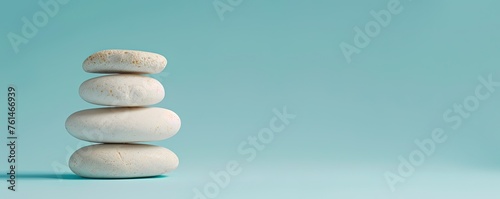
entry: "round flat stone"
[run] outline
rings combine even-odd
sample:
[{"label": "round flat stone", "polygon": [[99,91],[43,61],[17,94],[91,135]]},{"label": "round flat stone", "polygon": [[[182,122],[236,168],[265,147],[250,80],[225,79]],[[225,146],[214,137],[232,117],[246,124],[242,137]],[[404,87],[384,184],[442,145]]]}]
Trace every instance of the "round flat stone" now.
[{"label": "round flat stone", "polygon": [[74,173],[82,177],[91,178],[128,178],[151,177],[161,175],[177,168],[179,160],[175,153],[165,148],[158,146],[139,144],[98,144],[81,148],[72,154],[69,161],[69,167]]},{"label": "round flat stone", "polygon": [[150,52],[139,51],[131,50],[104,50],[95,53],[89,56],[83,63],[83,68],[86,72],[95,73],[134,73],[151,74],[160,73],[166,67],[167,63],[167,59],[163,56],[159,54]]},{"label": "round flat stone", "polygon": [[139,107],[129,108],[122,107],[118,108],[102,108],[85,110],[77,112],[68,117],[65,125],[68,132],[73,136],[81,140],[103,143],[124,143],[137,142],[160,141],[174,136],[179,130],[181,126],[181,121],[176,113],[168,109],[152,107]]},{"label": "round flat stone", "polygon": [[82,83],[79,89],[80,96],[87,102],[99,105],[116,106],[146,106],[155,104],[161,102],[165,95],[164,88],[160,82],[153,78],[140,75],[130,74],[120,74],[116,75],[110,75],[93,78]]}]

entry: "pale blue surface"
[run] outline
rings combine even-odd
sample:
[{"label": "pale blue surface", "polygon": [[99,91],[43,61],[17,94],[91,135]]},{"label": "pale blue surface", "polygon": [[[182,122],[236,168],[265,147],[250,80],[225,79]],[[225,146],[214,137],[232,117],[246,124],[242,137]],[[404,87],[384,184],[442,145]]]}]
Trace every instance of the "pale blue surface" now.
[{"label": "pale blue surface", "polygon": [[[209,172],[223,170],[227,162],[233,160],[242,163],[243,172],[232,179],[216,198],[496,198],[500,193],[500,133],[500,92],[493,92],[455,131],[443,118],[444,112],[474,93],[481,76],[487,78],[490,73],[495,81],[500,81],[500,11],[500,2],[492,0],[466,1],[440,0],[401,1],[402,13],[392,16],[391,22],[348,64],[339,47],[340,42],[353,43],[355,25],[361,27],[374,20],[369,11],[385,9],[389,0],[353,0],[277,1],[245,0],[220,20],[211,1],[72,1],[62,6],[57,14],[15,54],[7,38],[9,32],[20,34],[23,16],[30,17],[41,9],[35,1],[10,1],[1,5],[0,46],[0,129],[5,129],[6,113],[6,86],[15,83],[19,94],[18,129],[20,134],[19,157],[19,191],[13,195],[7,193],[5,180],[0,181],[0,198],[29,198],[36,197],[65,198],[70,194],[78,198],[118,195],[125,199],[144,195],[163,198],[194,198],[193,188],[200,188],[211,181]],[[72,152],[84,144],[66,133],[63,122],[72,112],[94,107],[78,97],[78,87],[84,80],[98,75],[85,73],[80,65],[90,53],[109,48],[137,49],[156,52],[165,55],[169,62],[164,73],[152,76],[161,81],[166,89],[166,99],[157,106],[171,109],[179,114],[183,122],[181,130],[174,138],[152,144],[168,147],[181,158],[180,168],[163,178],[109,181],[76,179],[68,173],[58,180],[53,164],[65,164]],[[384,178],[385,171],[395,171],[399,164],[398,156],[407,157],[416,147],[413,140],[429,138],[433,129],[440,127],[446,130],[448,139],[409,177],[392,193]],[[285,108],[297,117],[251,162],[244,161],[247,156],[237,153],[239,144],[269,125],[274,109]],[[6,158],[0,160],[0,173],[6,173]],[[6,157],[7,147],[0,146],[0,156]],[[0,139],[4,144],[6,133],[2,132]]]}]

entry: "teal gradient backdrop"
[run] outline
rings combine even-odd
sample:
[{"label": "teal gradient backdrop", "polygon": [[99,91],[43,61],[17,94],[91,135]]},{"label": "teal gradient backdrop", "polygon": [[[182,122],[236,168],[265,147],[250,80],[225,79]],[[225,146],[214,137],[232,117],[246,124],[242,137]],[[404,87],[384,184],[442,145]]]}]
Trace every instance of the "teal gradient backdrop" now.
[{"label": "teal gradient backdrop", "polygon": [[[88,198],[94,195],[128,198],[147,196],[158,198],[195,198],[194,189],[200,190],[213,181],[209,173],[224,170],[228,161],[235,160],[241,163],[242,173],[231,178],[228,186],[220,189],[216,198],[466,198],[474,197],[494,198],[500,194],[496,188],[500,181],[500,102],[500,93],[494,91],[474,109],[456,130],[451,127],[456,123],[444,121],[443,114],[475,93],[481,77],[500,82],[500,11],[500,2],[491,0],[467,1],[455,0],[400,0],[401,13],[392,16],[389,25],[381,28],[379,33],[348,62],[339,45],[343,42],[353,45],[356,34],[354,27],[364,28],[367,23],[375,20],[369,11],[387,9],[388,0],[344,0],[285,1],[243,0],[240,5],[230,6],[230,1],[124,1],[70,0],[25,44],[19,45],[19,52],[15,52],[8,38],[9,33],[21,34],[24,17],[30,18],[41,9],[37,1],[4,1],[1,6],[0,73],[0,129],[6,128],[7,114],[6,91],[9,84],[17,85],[18,92],[18,131],[19,135],[18,192],[9,193],[5,179],[0,182],[0,198],[27,198],[34,196],[57,198]],[[78,87],[83,81],[99,75],[85,73],[80,66],[83,60],[92,53],[105,49],[132,49],[156,52],[169,59],[165,72],[152,76],[161,81],[166,90],[166,99],[157,105],[177,112],[184,124],[177,135],[168,140],[151,143],[169,148],[180,157],[179,169],[160,178],[131,180],[86,180],[75,177],[69,169],[54,165],[66,164],[72,152],[86,143],[71,137],[64,128],[65,119],[75,111],[96,107],[85,102],[78,96]],[[411,152],[419,149],[413,141],[428,139],[435,128],[444,128],[448,139],[435,147],[435,151],[392,191],[384,175],[388,172],[396,172],[400,163],[399,157],[408,158]],[[274,109],[281,110],[285,107],[296,116],[250,163],[237,149],[240,144],[269,126],[269,121],[275,116]],[[223,13],[223,21],[214,7],[213,2],[222,2],[233,10]],[[0,172],[7,173],[6,158],[0,158]],[[0,157],[7,157],[7,146],[0,146]],[[3,130],[0,138],[4,144],[7,133]]]}]

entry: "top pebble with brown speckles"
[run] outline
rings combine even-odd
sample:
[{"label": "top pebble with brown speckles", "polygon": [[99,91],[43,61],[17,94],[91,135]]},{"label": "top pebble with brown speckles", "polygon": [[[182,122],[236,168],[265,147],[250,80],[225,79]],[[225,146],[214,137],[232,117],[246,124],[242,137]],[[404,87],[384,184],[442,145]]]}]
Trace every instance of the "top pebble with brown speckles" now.
[{"label": "top pebble with brown speckles", "polygon": [[149,52],[130,50],[104,50],[95,53],[89,56],[83,63],[83,68],[86,72],[93,73],[125,73],[148,74],[154,74],[159,73],[164,70],[167,64],[167,59],[163,56],[159,54]]}]

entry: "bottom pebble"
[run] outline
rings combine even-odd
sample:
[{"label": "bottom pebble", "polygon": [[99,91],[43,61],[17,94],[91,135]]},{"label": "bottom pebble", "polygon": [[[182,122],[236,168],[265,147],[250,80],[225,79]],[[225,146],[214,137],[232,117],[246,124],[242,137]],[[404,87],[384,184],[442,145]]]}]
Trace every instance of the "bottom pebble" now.
[{"label": "bottom pebble", "polygon": [[70,169],[76,174],[82,177],[91,178],[132,178],[151,177],[160,175],[176,169],[179,163],[179,160],[175,153],[163,147],[143,144],[98,144],[84,147],[78,150],[70,157],[69,164]]}]

